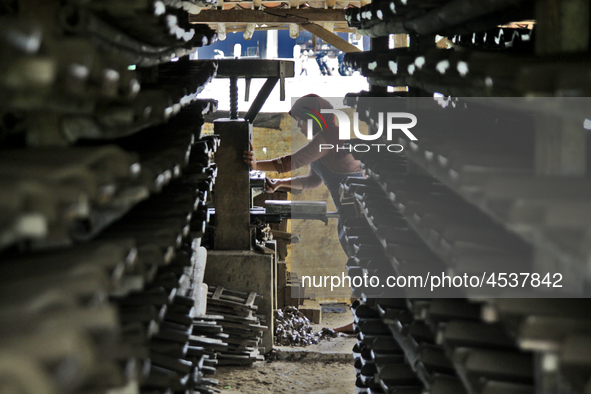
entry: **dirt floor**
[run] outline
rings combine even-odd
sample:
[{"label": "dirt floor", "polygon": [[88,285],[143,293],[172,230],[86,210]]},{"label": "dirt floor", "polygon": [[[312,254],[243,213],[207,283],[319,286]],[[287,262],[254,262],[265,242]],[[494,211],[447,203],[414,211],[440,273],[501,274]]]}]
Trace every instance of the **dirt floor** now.
[{"label": "dirt floor", "polygon": [[352,394],[356,392],[354,386],[355,377],[352,362],[337,361],[333,362],[280,362],[264,363],[250,367],[226,367],[218,369],[218,378],[220,382],[221,393],[228,394],[262,393],[267,394],[279,393],[316,394]]},{"label": "dirt floor", "polygon": [[[261,394],[286,393],[303,394],[352,394],[356,393],[354,384],[355,380],[351,350],[356,341],[355,336],[343,336],[324,341],[319,344],[306,347],[291,347],[281,346],[274,349],[276,361],[257,363],[250,367],[218,367],[216,377],[220,382],[219,388],[222,394],[248,394],[252,393]],[[352,319],[350,313],[323,313],[321,325],[313,325],[315,332],[324,327],[332,328],[348,324]]]}]

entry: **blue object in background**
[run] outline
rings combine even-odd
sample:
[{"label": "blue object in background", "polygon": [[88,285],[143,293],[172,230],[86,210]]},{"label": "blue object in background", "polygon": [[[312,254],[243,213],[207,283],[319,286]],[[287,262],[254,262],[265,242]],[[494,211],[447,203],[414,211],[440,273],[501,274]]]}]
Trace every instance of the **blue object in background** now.
[{"label": "blue object in background", "polygon": [[[226,34],[226,40],[222,41],[218,41],[211,45],[198,48],[198,59],[213,59],[216,54],[213,50],[217,49],[223,52],[226,57],[233,57],[234,49],[235,44],[240,44],[242,48],[241,56],[246,56],[255,52],[258,45],[258,54],[259,58],[264,59],[268,58],[267,53],[267,31],[259,31],[254,32],[251,40],[244,40],[242,32],[231,32]],[[278,48],[277,53],[279,58],[293,58],[293,49],[295,45],[299,45],[308,50],[313,50],[312,45],[312,33],[302,30],[296,39],[290,38],[288,30],[278,30]],[[363,37],[364,48],[369,48],[369,37]],[[348,39],[348,33],[337,33],[338,36],[346,40]],[[333,46],[330,55],[336,55],[338,51]],[[322,40],[318,39],[318,43],[324,44]],[[367,38],[367,46],[365,40]]]},{"label": "blue object in background", "polygon": [[244,40],[242,32],[235,32],[227,33],[226,40],[222,41],[219,40],[213,44],[208,46],[202,47],[198,49],[198,59],[213,59],[216,54],[213,50],[218,49],[224,53],[226,57],[233,57],[234,49],[235,44],[240,44],[242,47],[242,51],[241,56],[246,56],[248,49],[252,47],[256,48],[258,44],[260,58],[266,58],[267,48],[267,31],[255,31],[251,39],[249,40]]},{"label": "blue object in background", "polygon": [[348,306],[342,303],[331,303],[329,304],[321,304],[321,312],[324,313],[345,313],[349,312],[349,310]]}]

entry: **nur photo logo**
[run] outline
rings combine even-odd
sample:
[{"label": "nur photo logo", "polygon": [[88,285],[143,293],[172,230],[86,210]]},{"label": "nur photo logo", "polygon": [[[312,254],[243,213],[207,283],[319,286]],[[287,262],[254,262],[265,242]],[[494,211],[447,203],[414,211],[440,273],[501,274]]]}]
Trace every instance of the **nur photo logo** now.
[{"label": "nur photo logo", "polygon": [[[353,132],[356,138],[365,141],[377,141],[386,132],[386,139],[389,143],[394,137],[394,131],[402,131],[406,137],[413,141],[417,141],[416,136],[409,130],[417,125],[417,120],[416,116],[410,113],[402,112],[396,112],[378,113],[377,132],[373,134],[366,135],[361,133],[359,129],[359,114],[354,111],[353,120]],[[320,113],[310,108],[304,107],[308,112],[304,113],[311,117],[307,121],[307,136],[308,140],[312,140],[313,136],[313,123],[316,122],[322,131],[328,129],[327,123],[322,115],[327,113],[335,115],[339,123],[339,141],[349,141],[351,138],[351,124],[349,116],[343,111],[335,109],[321,109]],[[374,148],[379,152],[381,147],[385,147],[386,150],[393,153],[397,153],[403,151],[403,146],[399,144],[381,144],[377,143],[371,144],[355,143],[336,147],[332,144],[320,144],[319,151],[334,149],[338,151],[345,150],[359,152],[367,152]],[[403,124],[399,122],[405,119],[410,121]]]}]

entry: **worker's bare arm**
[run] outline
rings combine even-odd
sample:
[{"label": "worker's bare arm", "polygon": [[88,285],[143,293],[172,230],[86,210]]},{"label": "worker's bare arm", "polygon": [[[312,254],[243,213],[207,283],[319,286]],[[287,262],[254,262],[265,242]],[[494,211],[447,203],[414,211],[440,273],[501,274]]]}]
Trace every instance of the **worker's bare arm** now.
[{"label": "worker's bare arm", "polygon": [[311,168],[310,169],[307,175],[289,178],[279,179],[272,179],[267,178],[267,182],[266,191],[270,193],[278,190],[291,192],[308,190],[316,188],[322,185],[322,180],[318,174]]},{"label": "worker's bare arm", "polygon": [[266,192],[271,193],[278,191],[285,191],[290,192],[293,190],[303,190],[303,185],[301,179],[297,178],[273,179],[266,178]]},{"label": "worker's bare arm", "polygon": [[258,161],[255,156],[254,149],[252,142],[250,144],[250,151],[244,151],[243,157],[245,162],[251,166],[251,170],[255,170],[267,172],[276,172],[277,170],[272,160],[262,160]]}]

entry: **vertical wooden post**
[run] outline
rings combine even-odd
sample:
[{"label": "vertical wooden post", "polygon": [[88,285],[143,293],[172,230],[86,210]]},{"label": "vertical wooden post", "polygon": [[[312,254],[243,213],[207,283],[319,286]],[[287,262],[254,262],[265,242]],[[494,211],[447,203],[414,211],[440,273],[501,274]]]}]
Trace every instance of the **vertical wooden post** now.
[{"label": "vertical wooden post", "polygon": [[251,243],[250,234],[250,187],[249,166],[244,162],[243,152],[250,149],[249,145],[252,135],[252,124],[243,119],[232,120],[228,119],[219,119],[214,122],[214,132],[220,136],[221,143],[216,155],[216,164],[218,168],[218,175],[216,179],[215,194],[216,223],[214,244],[216,250],[250,250]]},{"label": "vertical wooden post", "polygon": [[[389,36],[383,37],[371,38],[371,51],[381,51],[385,52],[389,50]],[[370,92],[378,95],[387,94],[387,86],[382,86],[370,85]]]}]

